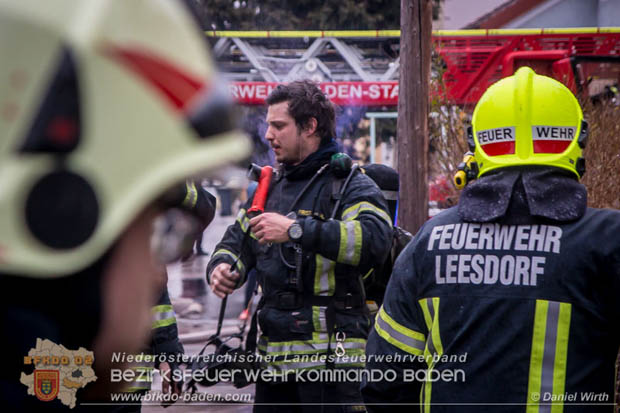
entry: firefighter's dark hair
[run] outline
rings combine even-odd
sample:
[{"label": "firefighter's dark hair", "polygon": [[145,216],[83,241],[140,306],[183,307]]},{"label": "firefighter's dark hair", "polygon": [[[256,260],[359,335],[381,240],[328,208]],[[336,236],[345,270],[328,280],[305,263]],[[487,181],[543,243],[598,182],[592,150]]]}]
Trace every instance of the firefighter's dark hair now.
[{"label": "firefighter's dark hair", "polygon": [[335,109],[332,103],[319,88],[316,84],[308,80],[302,80],[293,82],[283,85],[278,85],[269,95],[266,100],[267,105],[271,105],[287,101],[289,102],[288,112],[295,121],[298,128],[301,130],[305,129],[309,120],[314,117],[317,121],[317,135],[321,138],[321,142],[324,143],[335,137]]}]

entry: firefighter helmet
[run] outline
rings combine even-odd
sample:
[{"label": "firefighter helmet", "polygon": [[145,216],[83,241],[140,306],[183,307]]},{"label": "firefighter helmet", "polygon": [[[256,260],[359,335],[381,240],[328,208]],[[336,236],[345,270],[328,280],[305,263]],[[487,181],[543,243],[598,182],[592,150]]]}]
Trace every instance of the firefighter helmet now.
[{"label": "firefighter helmet", "polygon": [[582,111],[577,100],[571,91],[561,83],[549,77],[538,75],[529,67],[522,67],[512,76],[503,79],[490,86],[481,98],[474,110],[469,138],[471,146],[475,146],[475,158],[479,167],[479,176],[498,168],[522,165],[546,165],[561,168],[571,172],[580,178],[585,171],[585,162],[582,156],[582,150],[585,146],[587,137],[587,124],[583,119]]},{"label": "firefighter helmet", "polygon": [[250,141],[227,120],[230,107],[229,97],[219,89],[204,37],[189,11],[180,1],[160,0],[66,0],[54,2],[0,0],[0,272],[42,278],[53,278],[77,272],[101,257],[136,216],[170,187],[190,176],[216,168],[248,154]]}]

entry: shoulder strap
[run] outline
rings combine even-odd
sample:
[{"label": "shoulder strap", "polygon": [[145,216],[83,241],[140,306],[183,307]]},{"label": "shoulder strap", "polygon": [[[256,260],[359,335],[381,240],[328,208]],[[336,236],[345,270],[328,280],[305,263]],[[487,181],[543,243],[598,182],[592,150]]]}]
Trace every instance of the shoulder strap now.
[{"label": "shoulder strap", "polygon": [[336,200],[334,207],[330,216],[330,219],[334,219],[340,206],[342,199],[342,197],[348,186],[354,174],[359,170],[359,166],[356,164],[354,164],[351,169],[351,170],[346,178],[340,178],[334,177],[332,185],[332,199]]},{"label": "shoulder strap", "polygon": [[258,331],[257,320],[259,310],[263,309],[264,303],[264,297],[261,297],[260,301],[252,315],[249,332],[246,338],[246,344],[245,348],[246,352],[254,353],[256,349],[257,345],[257,335]]}]

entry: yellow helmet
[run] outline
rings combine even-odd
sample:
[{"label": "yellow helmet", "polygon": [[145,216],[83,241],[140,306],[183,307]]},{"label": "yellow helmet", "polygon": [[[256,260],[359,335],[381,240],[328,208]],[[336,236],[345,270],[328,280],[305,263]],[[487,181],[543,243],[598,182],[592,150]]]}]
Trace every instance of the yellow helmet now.
[{"label": "yellow helmet", "polygon": [[249,154],[250,141],[227,120],[231,101],[220,92],[203,34],[188,9],[180,1],[160,0],[72,0],[50,1],[30,0],[0,0],[0,273],[45,278],[53,278],[77,272],[94,262],[106,252],[134,218],[173,185],[193,175],[214,169]]},{"label": "yellow helmet", "polygon": [[549,77],[538,75],[529,67],[521,67],[514,75],[500,80],[488,88],[477,104],[473,114],[472,127],[469,133],[469,144],[475,148],[475,157],[479,167],[479,176],[498,168],[522,165],[544,165],[557,167],[570,171],[580,178],[585,171],[585,161],[581,154],[587,139],[587,124],[583,119],[582,111],[577,100],[571,91],[561,83]]}]

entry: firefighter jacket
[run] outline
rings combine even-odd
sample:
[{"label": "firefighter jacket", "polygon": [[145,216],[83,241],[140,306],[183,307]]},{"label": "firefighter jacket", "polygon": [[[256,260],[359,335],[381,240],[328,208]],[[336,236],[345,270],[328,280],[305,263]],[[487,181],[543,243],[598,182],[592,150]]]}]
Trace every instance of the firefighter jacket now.
[{"label": "firefighter jacket", "polygon": [[423,412],[587,412],[610,411],[614,402],[615,363],[620,342],[618,295],[620,291],[620,212],[611,210],[586,208],[586,191],[582,185],[551,167],[512,169],[485,176],[465,189],[457,206],[441,213],[427,222],[399,257],[367,346],[367,369],[393,370],[399,375],[396,381],[367,379],[362,385],[362,394],[371,411],[380,411],[384,408],[370,403],[419,403]]},{"label": "firefighter jacket", "polygon": [[[365,304],[361,278],[377,263],[383,263],[391,245],[392,228],[385,201],[379,189],[371,179],[359,172],[354,174],[342,197],[338,213],[333,220],[329,218],[335,203],[332,197],[333,172],[328,166],[317,176],[318,171],[330,161],[331,156],[338,151],[334,141],[322,146],[296,167],[286,166],[276,180],[272,181],[265,208],[265,212],[275,212],[285,215],[294,210],[303,230],[300,244],[287,243],[260,245],[251,233],[243,239],[249,227],[249,220],[246,214],[250,201],[239,212],[236,222],[228,228],[222,240],[216,247],[207,269],[207,275],[221,262],[233,263],[239,258],[237,268],[241,276],[240,286],[250,268],[255,268],[263,296],[258,318],[261,334],[258,347],[266,368],[281,372],[325,367],[326,360],[318,357],[308,360],[313,355],[325,355],[336,348],[334,338],[329,343],[328,330],[335,332],[346,351],[346,356],[335,362],[336,367],[360,367],[370,324]],[[304,190],[313,177],[314,181]]]},{"label": "firefighter jacket", "polygon": [[[178,367],[177,357],[185,352],[179,340],[176,316],[171,303],[167,287],[165,287],[157,303],[151,308],[152,320],[152,334],[149,346],[140,355],[136,355],[138,361],[134,362],[130,367],[135,373],[134,378],[125,388],[125,392],[142,392],[150,390],[153,377],[153,370],[159,366],[159,361],[165,358],[173,370]],[[211,223],[215,214],[215,196],[206,191],[199,183],[189,180],[184,183],[175,187],[166,194],[165,200],[168,205],[182,208],[197,218],[201,226],[201,233]],[[154,362],[152,356],[156,357]]]},{"label": "firefighter jacket", "polygon": [[126,392],[140,392],[149,391],[151,387],[153,376],[153,370],[159,366],[160,362],[164,361],[168,362],[173,370],[178,366],[177,357],[185,353],[183,347],[179,340],[176,316],[170,300],[167,288],[165,288],[160,298],[155,306],[151,309],[152,319],[152,335],[149,347],[140,355],[136,356],[137,361],[133,362],[129,367],[134,371],[134,379],[128,384],[124,390]]}]

